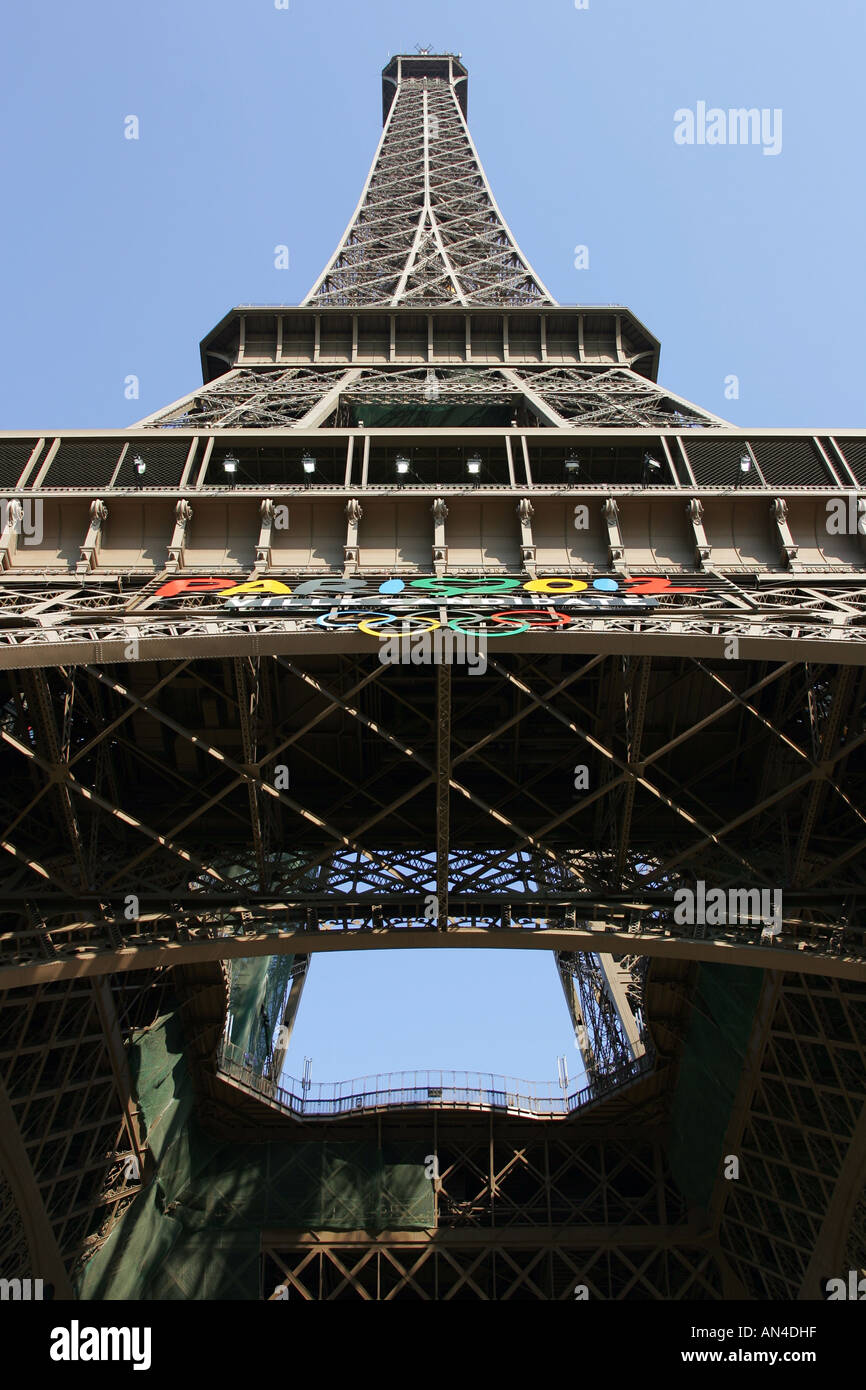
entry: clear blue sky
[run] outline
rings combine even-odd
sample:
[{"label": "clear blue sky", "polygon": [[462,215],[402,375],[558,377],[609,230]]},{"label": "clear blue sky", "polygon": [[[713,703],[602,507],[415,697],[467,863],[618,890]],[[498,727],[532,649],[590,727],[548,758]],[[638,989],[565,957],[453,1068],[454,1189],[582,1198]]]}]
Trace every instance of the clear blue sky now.
[{"label": "clear blue sky", "polygon": [[[469,122],[500,206],[532,264],[559,301],[626,303],[662,341],[662,382],[737,424],[855,428],[864,425],[864,176],[862,99],[866,12],[863,0],[742,0],[594,0],[582,11],[570,0],[438,0],[291,0],[287,12],[268,0],[42,1],[3,12],[0,166],[5,207],[0,227],[4,320],[0,368],[0,429],[123,427],[199,384],[198,340],[236,303],[297,303],[323,268],[355,204],[381,129],[380,70],[390,54],[423,44],[460,52],[469,68]],[[532,1078],[555,1077],[555,1055],[571,1047],[567,1017],[550,955],[425,955],[409,952],[316,960],[292,1052],[313,1052],[317,1080],[407,1066],[491,1068]],[[675,145],[674,112],[701,102],[720,107],[782,108],[782,151],[773,158],[756,147]],[[740,377],[740,400],[724,400],[726,375]],[[140,400],[124,400],[124,378],[140,377]],[[573,268],[577,244],[589,246],[590,270]],[[290,247],[290,269],[273,268],[277,244]],[[140,119],[140,140],[123,138],[127,115]]]}]

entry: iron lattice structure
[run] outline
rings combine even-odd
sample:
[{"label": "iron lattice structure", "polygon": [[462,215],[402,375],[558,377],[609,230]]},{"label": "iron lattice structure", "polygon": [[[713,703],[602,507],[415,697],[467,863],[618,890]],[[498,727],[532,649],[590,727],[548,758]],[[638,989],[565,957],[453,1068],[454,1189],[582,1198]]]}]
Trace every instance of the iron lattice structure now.
[{"label": "iron lattice structure", "polygon": [[619,424],[644,428],[672,424],[710,425],[716,418],[668,393],[626,367],[559,367],[510,369],[441,367],[433,368],[406,367],[393,372],[376,369],[245,368],[235,370],[182,403],[147,420],[149,427],[265,428],[312,425],[348,428],[375,407],[415,407],[420,422],[435,408],[470,407],[480,413],[487,407],[504,409],[516,423],[557,427]]},{"label": "iron lattice structure", "polygon": [[350,306],[413,304],[526,304],[555,302],[521,253],[496,204],[467,127],[464,114],[467,71],[454,55],[441,59],[397,57],[383,73],[384,103],[387,111],[382,137],[359,203],[335,253],[307,297],[306,304]]},{"label": "iron lattice structure", "polygon": [[[657,384],[659,343],[625,306],[559,306],[522,255],[494,201],[466,126],[467,70],[452,54],[395,57],[383,73],[383,135],[355,214],[323,274],[298,308],[235,308],[202,341],[203,385],[128,430],[0,437],[0,487],[10,499],[0,532],[0,1273],[48,1278],[57,1291],[156,1297],[571,1298],[580,1283],[597,1299],[816,1296],[842,1260],[861,1262],[866,1177],[864,836],[866,713],[865,439],[861,431],[741,431]],[[378,1084],[316,1113],[304,1083],[278,1087],[311,958],[333,950],[478,947],[548,950],[558,970],[587,1078],[559,1105],[525,1107],[508,1085]],[[485,669],[384,660],[381,639],[404,630],[485,638]],[[751,906],[742,919],[697,923],[677,917],[676,892],[701,885],[784,896],[777,931]],[[157,1178],[200,1235],[164,1263],[102,1260],[139,1221],[162,1250]],[[159,1137],[192,1128],[209,1166],[191,1174]],[[268,1172],[292,1178],[294,1205],[278,1180],[241,1194],[266,1152]],[[401,1182],[433,1154],[440,1174],[408,1198]],[[226,1238],[242,1253],[223,1283],[212,1253]],[[719,1180],[720,1154],[742,1154],[740,1184]],[[388,1176],[385,1151],[403,1145],[403,1178]],[[165,1112],[169,1070],[186,1110]],[[841,501],[847,526],[831,534],[826,513]]]}]

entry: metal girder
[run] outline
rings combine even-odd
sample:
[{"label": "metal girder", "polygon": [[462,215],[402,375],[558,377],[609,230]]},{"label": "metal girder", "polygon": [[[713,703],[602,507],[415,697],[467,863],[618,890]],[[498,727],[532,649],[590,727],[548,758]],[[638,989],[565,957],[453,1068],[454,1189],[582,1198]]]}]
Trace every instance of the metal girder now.
[{"label": "metal girder", "polygon": [[37,744],[45,750],[45,759],[42,764],[52,775],[52,779],[56,784],[57,799],[70,848],[78,871],[80,886],[88,885],[87,869],[78,822],[72,805],[68,787],[64,784],[61,774],[68,760],[69,750],[68,741],[61,750],[45,675],[41,671],[26,674],[23,679],[34,727],[37,732]]},{"label": "metal girder", "polygon": [[[445,948],[567,951],[626,955],[640,951],[641,956],[716,962],[862,981],[866,975],[866,951],[856,942],[842,942],[829,926],[819,931],[811,922],[798,933],[784,933],[773,946],[759,944],[753,931],[740,934],[708,928],[699,936],[665,927],[647,931],[611,930],[604,921],[588,929],[548,926],[540,913],[533,928],[503,928],[453,925],[461,909],[452,897],[450,902],[452,922],[447,935],[421,925],[402,927],[376,925],[372,903],[366,913],[351,904],[335,915],[332,898],[325,909],[333,925],[313,932],[300,927],[256,933],[254,913],[218,913],[212,927],[178,925],[176,913],[160,922],[161,930],[152,934],[147,921],[133,939],[124,942],[119,933],[117,947],[90,934],[88,948],[57,955],[49,962],[20,953],[15,963],[0,964],[0,987],[13,988],[26,984],[194,962],[299,953],[326,953],[335,951]],[[219,934],[220,923],[237,914],[240,929],[243,915],[253,918],[244,934]],[[503,904],[486,901],[485,906],[501,917]],[[423,922],[423,898],[416,911]]]},{"label": "metal girder", "polygon": [[[651,658],[643,658],[638,663],[634,681],[636,692],[624,685],[626,725],[626,747],[628,763],[634,769],[639,765],[649,684]],[[625,784],[623,809],[618,839],[617,860],[617,872],[620,877],[625,868],[630,839],[631,822],[637,780],[632,776]]]},{"label": "metal girder", "polygon": [[[829,753],[835,746],[840,724],[848,702],[854,674],[851,668],[840,668],[837,674],[832,702],[824,727],[819,731],[813,751],[813,761],[820,763],[822,753]],[[813,783],[802,825],[792,868],[792,881],[799,885],[806,867],[806,857],[810,838],[820,806],[825,798],[828,786],[833,785],[836,792],[841,795],[841,789],[823,778]]]},{"label": "metal girder", "polygon": [[[237,691],[239,718],[245,764],[250,768],[257,766],[256,743],[254,732],[259,687],[258,672],[254,669],[252,682],[248,684],[243,660],[234,659],[234,672]],[[259,872],[259,880],[263,887],[267,887],[269,880],[269,868],[265,859],[259,793],[256,783],[251,780],[247,782],[250,810],[250,821],[253,839],[253,846]]]},{"label": "metal girder", "polygon": [[341,427],[351,426],[366,404],[397,406],[516,406],[521,400],[526,408],[525,423],[539,423],[557,429],[604,427],[616,424],[644,429],[684,424],[713,426],[725,423],[720,418],[661,388],[627,367],[572,366],[550,367],[499,367],[481,362],[457,367],[434,356],[434,379],[430,368],[404,365],[344,368],[258,366],[240,367],[139,424],[156,429],[185,427],[229,429],[319,429],[328,422]]},{"label": "metal girder", "polygon": [[[185,666],[177,675],[202,701],[224,700],[230,725],[207,736],[165,712],[173,686],[162,681],[159,700],[142,700],[123,683],[91,667],[87,699],[77,701],[67,741],[67,765],[89,754],[63,782],[88,807],[98,807],[127,843],[120,862],[105,861],[91,890],[74,889],[56,868],[39,795],[30,797],[3,846],[21,868],[0,896],[0,908],[13,915],[3,939],[6,955],[50,965],[98,943],[100,951],[158,949],[170,918],[174,951],[178,932],[214,937],[226,912],[333,914],[337,902],[366,918],[371,903],[354,889],[360,872],[392,928],[413,917],[433,886],[446,886],[441,819],[446,722],[441,717],[442,667],[427,686],[378,665],[359,681],[357,661],[342,663],[340,677],[324,681],[297,663],[280,658],[250,667],[240,699],[237,681]],[[860,826],[855,755],[866,737],[848,717],[843,741],[816,767],[799,745],[800,703],[767,717],[773,683],[790,675],[791,665],[724,678],[701,662],[672,669],[643,664],[634,703],[619,663],[593,658],[551,681],[544,660],[534,656],[517,668],[497,657],[483,698],[471,683],[458,687],[460,727],[468,731],[447,764],[450,833],[446,883],[454,920],[468,925],[486,912],[516,922],[534,915],[552,921],[564,910],[603,919],[621,886],[637,920],[623,920],[626,953],[671,925],[672,866],[681,862],[693,876],[731,883],[729,859],[757,885],[773,883],[777,871],[765,833],[780,813],[803,815],[813,779],[820,775],[835,791],[834,825]],[[190,747],[214,775],[183,778],[181,798],[171,792],[144,815],[133,812],[125,787],[160,770],[143,724],[123,744],[124,769],[113,800],[89,786],[109,737],[119,757],[118,701]],[[741,715],[766,747],[781,746],[787,759],[771,794],[756,804],[732,782],[726,805],[702,793],[709,772],[717,783],[726,762],[689,755],[688,739],[703,740]],[[264,773],[290,745],[295,763],[304,757],[305,735],[336,715],[379,747],[369,777],[347,776],[337,758],[329,785],[319,773],[293,778],[294,798],[274,788]],[[813,956],[835,957],[863,876],[854,871],[828,874],[829,886],[803,903],[786,887],[783,931]],[[268,908],[251,789],[289,817],[298,854],[272,859],[273,884]],[[618,776],[573,800],[550,796],[549,776],[564,776],[576,737],[600,766],[611,764]],[[631,810],[612,845],[585,839],[586,811],[632,784]],[[381,833],[403,833],[403,808],[420,795],[429,809],[429,851],[388,850]],[[277,719],[269,718],[267,744],[255,749],[246,715],[265,670],[279,676]],[[671,674],[691,684],[699,718],[688,717],[683,730],[660,719]],[[543,795],[535,795],[533,773],[521,768],[533,719],[546,721]],[[10,723],[1,734],[12,755],[40,770],[48,788],[55,774]],[[242,841],[218,858],[201,854],[217,812]],[[461,801],[482,813],[471,831],[491,834],[497,850],[466,852],[467,819]],[[129,892],[140,895],[139,913],[131,923],[119,911]],[[310,894],[310,876],[327,866],[328,887]],[[697,838],[684,848],[671,837],[683,822]],[[766,829],[746,842],[737,831],[756,819]],[[90,695],[99,690],[112,694],[111,717]],[[665,808],[668,829],[660,836],[652,804]],[[621,710],[602,739],[593,732],[618,706]],[[827,702],[830,675],[812,674]],[[300,706],[288,689],[310,691],[310,704]],[[324,770],[330,760],[315,751],[309,766]],[[752,927],[735,944],[750,954]],[[653,906],[653,892],[668,893],[667,905]],[[820,846],[816,873],[827,866],[827,851]],[[240,791],[248,803],[245,817],[236,798]],[[226,751],[238,743],[242,761]],[[581,949],[573,937],[563,948]]]},{"label": "metal girder", "polygon": [[589,1078],[597,1084],[646,1054],[645,1027],[639,1016],[642,1007],[643,979],[648,961],[646,957],[624,957],[558,951],[556,961],[576,1039]]},{"label": "metal girder", "polygon": [[449,821],[451,777],[451,670],[442,664],[437,670],[437,746],[436,769],[436,890],[437,924],[445,929],[448,924],[448,899],[450,875],[450,848]]}]

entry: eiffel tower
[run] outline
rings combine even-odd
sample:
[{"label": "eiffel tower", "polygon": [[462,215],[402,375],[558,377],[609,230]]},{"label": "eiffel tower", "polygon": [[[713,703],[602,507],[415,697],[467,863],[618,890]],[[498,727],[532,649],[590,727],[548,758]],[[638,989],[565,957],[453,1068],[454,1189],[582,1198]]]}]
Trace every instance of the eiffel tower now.
[{"label": "eiffel tower", "polygon": [[[862,431],[740,430],[658,385],[659,342],[625,306],[560,306],[524,257],[494,199],[467,127],[468,71],[457,54],[396,55],[382,72],[383,133],[357,207],[327,266],[299,307],[239,306],[202,340],[203,385],[130,429],[0,436],[0,763],[0,1275],[82,1299],[816,1299],[866,1262],[866,972],[863,907],[866,436]],[[441,947],[539,949],[552,953],[582,1061],[581,1077],[549,1086],[435,1071],[316,1084],[293,1063],[289,1040],[317,952]]]}]

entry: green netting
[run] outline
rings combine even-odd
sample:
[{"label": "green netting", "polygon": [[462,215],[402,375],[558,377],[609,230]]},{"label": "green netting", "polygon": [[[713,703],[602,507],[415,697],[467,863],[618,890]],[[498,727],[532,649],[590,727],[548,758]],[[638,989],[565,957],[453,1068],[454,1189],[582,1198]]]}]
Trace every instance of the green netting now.
[{"label": "green netting", "polygon": [[352,1230],[424,1229],[434,1222],[432,1184],[424,1175],[425,1142],[380,1148],[369,1142],[278,1142],[235,1144],[206,1135],[195,1118],[191,1083],[183,1053],[183,1037],[178,1016],[171,1012],[136,1040],[130,1051],[131,1071],[156,1168],[155,1178],[123,1215],[111,1236],[84,1269],[78,1281],[77,1296],[87,1299],[259,1299],[259,1252],[261,1228]]},{"label": "green netting", "polygon": [[245,958],[232,961],[229,1010],[231,1021],[229,1040],[251,1056],[260,1067],[270,1052],[275,1030],[282,1021],[290,988],[294,957],[290,955],[268,957]]},{"label": "green netting", "polygon": [[672,1108],[670,1158],[672,1171],[681,1190],[691,1203],[706,1207],[720,1169],[724,1141],[748,1043],[764,971],[755,968],[715,964],[700,965],[696,995],[688,1029]]},{"label": "green netting", "polygon": [[[251,1057],[253,1065],[260,1069],[271,1052],[275,1031],[283,1020],[286,1002],[291,986],[294,957],[289,954],[269,957],[244,958],[230,961],[230,991],[229,1014],[232,1021],[228,1039]],[[282,853],[276,857],[277,865],[293,871],[301,862],[296,854]],[[300,887],[313,890],[321,871],[317,868],[301,876]],[[243,878],[247,871],[241,864],[230,864],[224,868],[229,879]]]}]

